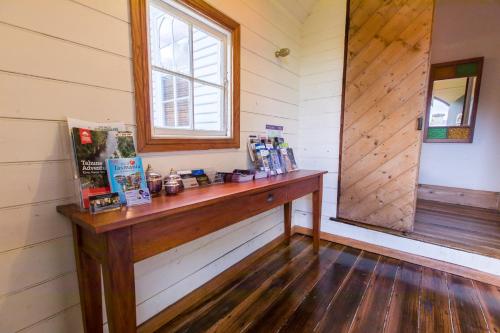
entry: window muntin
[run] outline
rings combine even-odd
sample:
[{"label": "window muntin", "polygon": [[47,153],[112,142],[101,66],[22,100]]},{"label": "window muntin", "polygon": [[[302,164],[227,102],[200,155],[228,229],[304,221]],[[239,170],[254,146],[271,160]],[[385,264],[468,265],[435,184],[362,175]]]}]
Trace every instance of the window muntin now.
[{"label": "window muntin", "polygon": [[151,124],[153,137],[231,137],[231,97],[230,93],[231,81],[231,32],[202,17],[190,9],[175,2],[167,0],[151,0],[149,7],[149,43],[151,75]]}]

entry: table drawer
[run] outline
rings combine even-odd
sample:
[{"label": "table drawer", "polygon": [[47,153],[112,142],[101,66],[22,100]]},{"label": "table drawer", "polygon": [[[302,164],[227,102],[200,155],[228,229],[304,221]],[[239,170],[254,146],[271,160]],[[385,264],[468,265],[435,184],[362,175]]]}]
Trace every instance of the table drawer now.
[{"label": "table drawer", "polygon": [[318,190],[319,188],[319,178],[311,178],[313,179],[309,179],[292,184],[288,185],[288,199],[289,201],[294,200],[311,193]]},{"label": "table drawer", "polygon": [[134,252],[133,256],[135,262],[165,251],[223,228],[255,215],[249,203],[249,197],[240,197],[192,210],[134,226],[132,230],[133,236]]},{"label": "table drawer", "polygon": [[283,204],[287,202],[287,188],[279,188],[259,193],[249,196],[249,201],[250,209],[254,211],[258,211],[270,209]]}]

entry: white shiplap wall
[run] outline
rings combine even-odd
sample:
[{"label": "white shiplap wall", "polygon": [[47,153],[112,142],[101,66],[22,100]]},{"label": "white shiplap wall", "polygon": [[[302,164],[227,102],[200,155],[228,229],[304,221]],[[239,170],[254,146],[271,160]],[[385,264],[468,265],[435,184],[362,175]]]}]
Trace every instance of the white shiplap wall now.
[{"label": "white shiplap wall", "polygon": [[[65,118],[72,117],[97,121],[123,121],[134,131],[135,126],[128,0],[2,0],[0,4],[0,38],[2,45],[0,56],[0,258],[0,332],[82,332],[70,224],[55,212],[55,206],[75,200],[71,180],[71,167]],[[210,167],[223,170],[246,167],[247,158],[244,140],[249,133],[263,132],[266,123],[285,125],[286,138],[296,147],[299,128],[299,65],[302,59],[295,53],[283,60],[275,60],[274,51],[283,45],[297,51],[301,42],[301,23],[290,16],[283,15],[282,9],[265,0],[210,0],[209,2],[242,24],[241,115],[242,149],[143,155],[145,162],[164,172],[171,168]],[[276,209],[137,264],[135,268],[138,309],[138,321],[142,322],[282,233],[282,211]]]},{"label": "white shiplap wall", "polygon": [[[322,224],[328,223],[328,219],[336,215],[338,169],[340,118],[342,87],[342,75],[344,52],[344,41],[346,1],[318,0],[312,8],[312,12],[305,20],[301,37],[300,67],[299,140],[297,155],[300,167],[308,169],[318,169],[329,171],[324,180]],[[311,219],[311,198],[305,198],[298,201],[295,205],[295,224],[310,227]]]}]

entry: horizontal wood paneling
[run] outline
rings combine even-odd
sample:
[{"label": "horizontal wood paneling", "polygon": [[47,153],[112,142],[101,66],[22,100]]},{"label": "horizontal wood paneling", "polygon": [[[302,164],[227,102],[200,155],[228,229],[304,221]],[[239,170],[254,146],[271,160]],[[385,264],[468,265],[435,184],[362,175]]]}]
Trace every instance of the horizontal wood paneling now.
[{"label": "horizontal wood paneling", "polygon": [[3,185],[0,189],[0,207],[6,207],[59,199],[71,197],[74,196],[71,166],[69,161],[56,161],[54,162],[47,162],[17,163],[0,164],[0,174],[4,175]]},{"label": "horizontal wood paneling", "polygon": [[[300,91],[299,129],[299,144],[296,150],[300,167],[311,169],[320,169],[329,171],[324,180],[323,187],[323,216],[336,216],[338,164],[341,94],[342,67],[343,61],[343,43],[345,12],[345,3],[339,2],[319,1],[311,7],[311,13],[304,22],[304,28],[302,32]],[[304,198],[298,200],[293,207],[299,212],[312,212],[312,205]]]},{"label": "horizontal wood paneling", "polygon": [[34,286],[43,281],[49,281],[61,275],[75,271],[75,265],[74,256],[72,252],[73,242],[71,236],[66,236],[33,246],[13,250],[6,252],[0,254],[0,266],[3,268],[0,274],[0,297],[14,294],[24,289]]},{"label": "horizontal wood paneling", "polygon": [[298,75],[279,65],[276,61],[270,60],[250,49],[243,48],[241,51],[241,67],[247,70],[260,75],[271,81],[277,82],[294,90],[298,91]]},{"label": "horizontal wood paneling", "polygon": [[208,2],[225,13],[227,15],[239,22],[240,24],[245,26],[252,30],[260,33],[264,39],[270,40],[278,45],[287,45],[287,47],[294,49],[298,49],[299,43],[299,36],[290,36],[282,31],[288,30],[285,28],[279,28],[271,22],[264,18],[264,16],[258,12],[262,12],[266,9],[261,8],[257,11],[248,7],[247,4],[242,4],[242,1],[222,0],[209,0]]},{"label": "horizontal wood paneling", "polygon": [[[284,126],[284,133],[288,133],[295,134],[298,132],[298,120],[266,115],[257,114],[246,112],[241,112],[241,130],[245,132],[258,132],[265,128],[266,124],[272,123],[273,124],[279,124]],[[245,141],[248,138],[244,138]]]},{"label": "horizontal wood paneling", "polygon": [[279,82],[275,81],[263,80],[264,76],[260,74],[256,74],[243,69],[241,71],[241,89],[244,91],[251,91],[256,94],[267,97],[272,98],[277,100],[295,105],[298,105],[298,99],[297,90],[291,88]]},{"label": "horizontal wood paneling", "polygon": [[300,43],[300,34],[304,27],[299,22],[292,20],[288,17],[284,15],[282,10],[279,6],[275,6],[271,1],[267,0],[243,0],[244,3],[250,8],[258,13],[266,19],[266,21],[270,22],[278,29],[285,34],[290,38]]},{"label": "horizontal wood paneling", "polygon": [[18,332],[27,333],[35,333],[58,332],[84,333],[80,306],[77,304],[57,313],[50,317],[44,319]]},{"label": "horizontal wood paneling", "polygon": [[273,97],[267,97],[254,92],[242,91],[241,98],[241,108],[242,112],[246,111],[249,112],[267,115],[272,114],[272,115],[290,119],[298,119],[298,112],[297,105],[277,100]]},{"label": "horizontal wood paneling", "polygon": [[285,58],[276,59],[274,52],[279,48],[279,44],[267,38],[263,38],[261,31],[254,30],[256,27],[248,27],[242,24],[241,28],[242,44],[242,48],[248,51],[254,52],[271,61],[276,65],[289,71],[295,74],[299,74],[299,59],[296,54],[291,54]]},{"label": "horizontal wood paneling", "polygon": [[[0,22],[6,23],[73,42],[82,44],[130,58],[130,46],[128,37],[129,29],[128,23],[106,15],[73,1],[63,0],[32,1],[28,0],[5,0],[0,6]],[[78,17],[78,20],[71,20],[72,17]],[[55,26],[53,22],[59,22]]]},{"label": "horizontal wood paneling", "polygon": [[[104,52],[84,46],[45,36],[41,34],[4,24],[0,24],[0,39],[3,40],[5,52],[0,53],[0,70],[52,78],[65,81],[77,82],[102,87],[126,91],[132,91],[131,76],[131,59]],[[33,61],[33,50],[37,50],[36,55],[36,61]]]},{"label": "horizontal wood paneling", "polygon": [[88,7],[89,8],[114,17],[126,22],[129,22],[130,19],[129,14],[129,4],[128,0],[70,0],[75,2]]},{"label": "horizontal wood paneling", "polygon": [[55,120],[64,120],[69,117],[100,121],[120,120],[128,124],[134,123],[133,93],[96,87],[82,84],[70,83],[58,80],[27,75],[22,75],[0,72],[0,88],[3,93],[0,96],[0,105],[3,117]]},{"label": "horizontal wood paneling", "polygon": [[34,287],[7,297],[0,298],[0,332],[14,332],[20,330],[54,315],[74,305],[78,304],[79,299],[76,272],[74,272],[38,285]]},{"label": "horizontal wood paneling", "polygon": [[[0,5],[0,36],[7,51],[0,54],[0,133],[0,169],[4,191],[0,191],[0,296],[0,332],[78,332],[82,330],[76,278],[72,272],[73,260],[68,223],[55,213],[54,206],[75,200],[66,123],[66,117],[98,121],[123,121],[135,132],[135,122],[130,56],[128,0],[51,0],[43,4],[9,0]],[[265,133],[265,123],[284,125],[287,139],[293,147],[298,147],[299,71],[299,51],[300,34],[295,33],[302,26],[286,16],[280,16],[271,2],[215,0],[210,2],[242,24],[242,146],[236,150],[180,152],[165,154],[144,154],[144,162],[165,173],[172,168],[210,167],[224,171],[247,167],[246,136],[251,133]],[[282,210],[274,210],[269,213],[244,221],[212,235],[136,265],[138,276],[139,320],[143,321],[282,233]],[[277,59],[273,52],[280,46],[290,47],[293,53],[285,59]],[[166,271],[175,273],[164,279]]]},{"label": "horizontal wood paneling", "polygon": [[67,159],[70,155],[69,140],[69,136],[66,122],[11,119],[0,119],[0,150],[3,152],[0,158],[0,162],[37,161]]},{"label": "horizontal wood paneling", "polygon": [[25,205],[0,209],[0,240],[0,253],[7,251],[53,239],[71,235],[71,227],[63,217],[55,211],[57,205],[67,204],[75,200],[71,198],[59,200]]}]

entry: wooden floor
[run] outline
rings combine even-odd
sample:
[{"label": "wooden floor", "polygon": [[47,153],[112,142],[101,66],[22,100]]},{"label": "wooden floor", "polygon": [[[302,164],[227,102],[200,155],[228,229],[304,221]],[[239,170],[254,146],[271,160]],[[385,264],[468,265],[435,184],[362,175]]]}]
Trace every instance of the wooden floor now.
[{"label": "wooden floor", "polygon": [[242,271],[223,287],[193,304],[185,311],[161,328],[158,332],[366,332],[500,332],[500,288],[413,264],[329,242],[322,242],[320,256],[315,256],[312,251],[311,239],[304,236],[294,236],[289,246],[281,245],[272,250],[269,254],[259,258],[251,268]]},{"label": "wooden floor", "polygon": [[492,210],[449,204],[423,200],[418,200],[414,227],[414,231],[408,235],[412,238],[417,239],[467,251],[482,254],[500,259],[500,213]]}]

